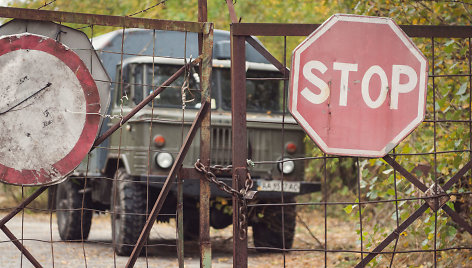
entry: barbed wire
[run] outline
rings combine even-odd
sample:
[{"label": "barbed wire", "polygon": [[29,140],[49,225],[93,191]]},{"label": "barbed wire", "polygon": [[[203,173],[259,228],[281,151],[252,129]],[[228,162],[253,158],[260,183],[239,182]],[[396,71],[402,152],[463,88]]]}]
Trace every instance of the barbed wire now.
[{"label": "barbed wire", "polygon": [[129,16],[129,17],[137,15],[141,13],[143,13],[149,11],[149,10],[154,8],[162,4],[164,4],[169,0],[163,0],[147,8],[137,12],[133,13],[127,16]]},{"label": "barbed wire", "polygon": [[57,1],[58,0],[53,0],[49,2],[47,2],[41,6],[37,8],[39,10],[47,6],[48,6]]}]

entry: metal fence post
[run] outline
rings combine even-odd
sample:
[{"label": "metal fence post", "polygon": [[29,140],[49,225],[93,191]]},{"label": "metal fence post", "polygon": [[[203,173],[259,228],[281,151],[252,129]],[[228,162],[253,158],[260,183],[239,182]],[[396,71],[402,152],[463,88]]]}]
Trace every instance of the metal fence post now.
[{"label": "metal fence post", "polygon": [[[245,36],[237,36],[233,34],[231,25],[231,83],[232,117],[232,149],[233,171],[233,180],[232,185],[234,189],[239,190],[244,184],[247,174],[246,160],[247,156],[247,141],[246,118],[246,96],[245,49]],[[237,197],[233,196],[233,267],[247,267],[247,235],[244,239],[240,239],[239,212],[239,203]]]},{"label": "metal fence post", "polygon": [[[200,236],[200,267],[211,268],[211,261],[212,257],[211,253],[210,228],[210,195],[211,197],[210,183],[202,176],[200,182],[200,199],[199,216]],[[200,65],[200,74],[202,79],[201,88],[202,102],[208,103],[206,104],[210,106],[211,100],[210,80],[212,64],[212,56],[213,28],[206,28],[203,33],[199,33],[199,53],[205,55]],[[202,121],[200,136],[200,158],[203,164],[209,166],[210,164],[211,143],[209,142],[211,138],[211,109],[208,109]],[[207,0],[198,0],[198,22],[207,22]]]}]

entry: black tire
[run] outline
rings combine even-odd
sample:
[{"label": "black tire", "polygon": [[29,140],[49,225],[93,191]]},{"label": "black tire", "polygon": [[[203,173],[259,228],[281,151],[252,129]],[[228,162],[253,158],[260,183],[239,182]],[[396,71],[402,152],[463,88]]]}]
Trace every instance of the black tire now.
[{"label": "black tire", "polygon": [[113,244],[116,253],[121,256],[129,256],[132,252],[133,248],[137,241],[146,222],[146,186],[132,181],[132,177],[127,173],[125,169],[121,168],[115,173],[111,195],[112,227]]},{"label": "black tire", "polygon": [[[263,217],[252,223],[254,243],[257,251],[262,252],[267,252],[272,251],[267,248],[277,248],[281,249],[284,247],[283,240],[283,236],[285,239],[285,249],[289,249],[292,248],[294,238],[296,219],[296,210],[295,206],[284,206],[284,228],[282,227],[282,208],[279,206],[266,206],[262,210]],[[283,234],[282,229],[285,229]]]},{"label": "black tire", "polygon": [[[185,206],[186,202],[184,202],[184,220],[183,224],[184,240],[187,241],[197,241],[199,238],[199,210],[196,206],[192,205],[186,205]],[[187,201],[190,202],[192,201]]]},{"label": "black tire", "polygon": [[[90,231],[92,219],[92,211],[86,208],[90,208],[91,202],[91,193],[87,191],[84,191],[84,182],[82,179],[72,178],[68,178],[67,180],[57,185],[56,200],[56,214],[59,233],[61,239],[68,241],[82,241],[87,239]],[[82,210],[82,202],[84,208]]]}]

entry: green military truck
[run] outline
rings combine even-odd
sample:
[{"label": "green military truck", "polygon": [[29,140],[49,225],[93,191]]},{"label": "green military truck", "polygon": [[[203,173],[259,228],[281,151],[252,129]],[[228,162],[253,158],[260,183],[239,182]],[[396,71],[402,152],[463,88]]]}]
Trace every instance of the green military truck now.
[{"label": "green military truck", "polygon": [[[200,105],[199,79],[197,67],[177,80],[151,103],[125,124],[103,144],[92,152],[67,180],[57,186],[56,201],[57,217],[60,236],[63,240],[77,240],[86,239],[90,230],[93,211],[109,210],[113,212],[112,226],[115,251],[120,255],[129,255],[145,223],[145,214],[150,210],[160,191]],[[254,182],[253,189],[258,191],[252,203],[281,202],[282,175],[284,180],[284,201],[293,202],[296,195],[318,191],[321,184],[304,182],[304,161],[291,161],[290,158],[304,157],[304,132],[289,115],[285,115],[283,136],[282,129],[284,84],[279,72],[249,45],[246,52],[247,60],[247,83],[247,109],[248,159],[261,163],[249,168]],[[101,132],[120,120],[120,115],[125,115],[158,86],[184,65],[184,60],[198,55],[196,34],[176,32],[130,29],[111,32],[93,39],[93,44],[113,82],[109,116],[104,121]],[[230,75],[230,32],[215,30],[214,35],[213,68],[211,79],[211,165],[231,166],[231,98]],[[280,207],[268,207],[250,208],[248,223],[253,229],[254,245],[260,247],[282,247],[282,216]],[[184,203],[184,239],[198,239],[198,219],[199,181],[194,179],[184,179],[183,187]],[[232,224],[231,197],[212,184],[210,218],[211,226],[218,229]],[[285,248],[292,247],[296,220],[295,206],[284,206]],[[175,216],[177,201],[177,187],[173,188],[167,198],[157,221],[166,221]],[[184,168],[192,168],[199,157],[199,139],[197,135],[184,161]],[[231,186],[231,175],[217,178]],[[285,164],[275,163],[283,158]],[[82,202],[87,209],[81,212]],[[120,54],[123,45],[124,55]],[[186,105],[183,113],[183,101]]]}]

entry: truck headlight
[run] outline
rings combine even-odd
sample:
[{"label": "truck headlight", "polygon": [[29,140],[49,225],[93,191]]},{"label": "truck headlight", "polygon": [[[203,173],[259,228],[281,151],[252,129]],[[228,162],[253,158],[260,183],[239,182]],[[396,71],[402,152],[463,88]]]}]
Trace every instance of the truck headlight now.
[{"label": "truck headlight", "polygon": [[171,154],[166,152],[160,152],[162,153],[158,153],[156,157],[156,163],[160,168],[165,169],[166,169],[172,166],[174,160]]},{"label": "truck headlight", "polygon": [[294,171],[295,165],[294,161],[290,160],[290,158],[284,158],[277,166],[279,171],[284,173],[285,174],[290,174]]}]

